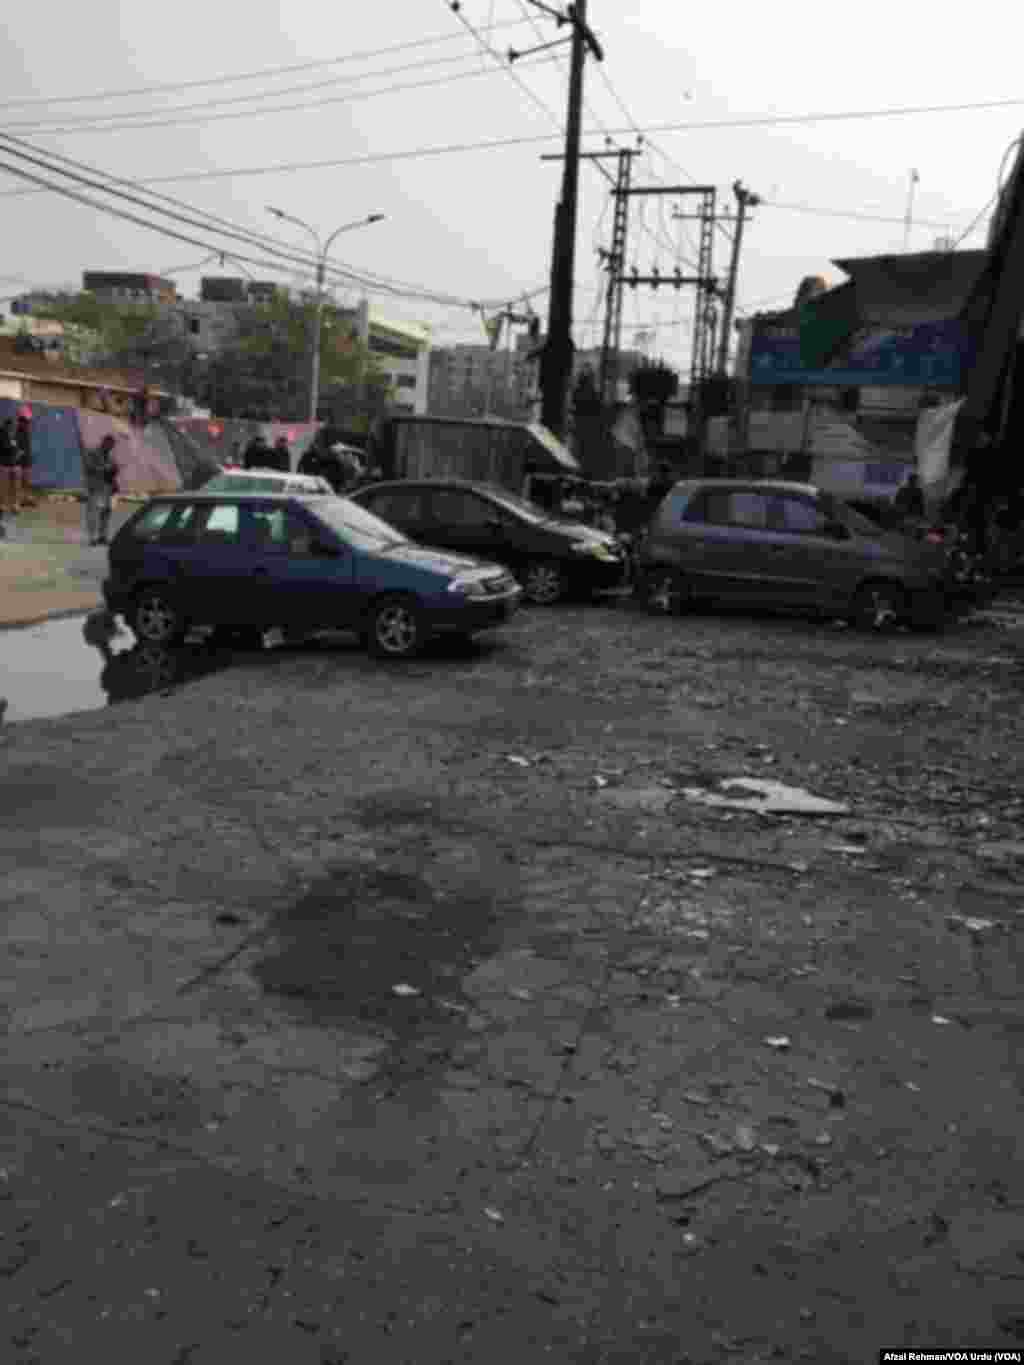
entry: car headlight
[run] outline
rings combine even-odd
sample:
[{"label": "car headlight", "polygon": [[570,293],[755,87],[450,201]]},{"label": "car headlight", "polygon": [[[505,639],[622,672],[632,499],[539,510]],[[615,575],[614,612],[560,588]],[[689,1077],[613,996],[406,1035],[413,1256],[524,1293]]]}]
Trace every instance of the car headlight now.
[{"label": "car headlight", "polygon": [[595,558],[605,561],[614,562],[621,556],[611,547],[601,543],[585,542],[577,542],[572,545],[572,553]]},{"label": "car headlight", "polygon": [[448,584],[447,592],[469,597],[480,597],[488,595],[483,581],[479,579],[469,579],[456,577]]}]

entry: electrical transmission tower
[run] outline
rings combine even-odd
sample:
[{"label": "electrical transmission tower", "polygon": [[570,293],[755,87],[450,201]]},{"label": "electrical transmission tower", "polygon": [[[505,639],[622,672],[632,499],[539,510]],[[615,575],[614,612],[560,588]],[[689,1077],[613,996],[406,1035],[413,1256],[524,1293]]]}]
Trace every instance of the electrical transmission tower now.
[{"label": "electrical transmission tower", "polygon": [[713,255],[716,203],[716,191],[713,186],[683,186],[628,188],[623,196],[646,195],[699,196],[697,219],[700,225],[697,274],[683,277],[678,266],[672,274],[662,275],[655,268],[650,275],[641,276],[635,268],[624,280],[632,289],[642,284],[658,289],[663,283],[678,289],[688,285],[696,290],[696,300],[690,382],[691,402],[700,393],[702,384],[713,372],[717,311],[715,303],[720,294],[718,280],[714,273]]}]

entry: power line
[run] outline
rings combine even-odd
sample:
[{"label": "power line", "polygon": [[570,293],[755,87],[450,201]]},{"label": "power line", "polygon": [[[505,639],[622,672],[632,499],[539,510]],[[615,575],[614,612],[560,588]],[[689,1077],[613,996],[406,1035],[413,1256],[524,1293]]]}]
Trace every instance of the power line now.
[{"label": "power line", "polygon": [[[213,86],[220,86],[279,75],[326,68],[330,66],[373,58],[432,45],[448,44],[458,39],[458,35],[446,33],[402,42],[378,48],[313,61],[178,82],[171,82],[118,91],[90,92],[64,96],[30,96],[0,101],[0,109],[14,108],[38,105],[93,102]],[[521,27],[521,20],[509,20],[493,25],[494,30]]]},{"label": "power line", "polygon": [[[376,70],[333,76],[317,81],[275,90],[258,90],[248,94],[220,97],[164,109],[154,108],[111,112],[78,118],[69,126],[76,131],[80,129],[98,130],[115,125],[129,126],[129,120],[145,120],[161,114],[177,115],[229,105],[235,105],[300,93],[308,93],[341,84],[394,75],[465,62],[474,56],[470,51],[448,56],[437,57]],[[36,120],[4,125],[8,131],[62,131],[62,120],[47,122]],[[315,101],[309,107],[319,107]]]},{"label": "power line", "polygon": [[[186,172],[137,180],[139,184],[178,183],[315,170],[348,168],[363,165],[389,163],[542,144],[556,140],[557,134],[534,134],[375,153],[305,162],[295,162],[197,172]],[[770,116],[757,120],[694,124],[655,125],[647,131],[699,131],[703,129],[756,126],[800,122],[831,121],[987,110],[1024,104],[1024,98],[961,105],[920,106],[829,114]],[[631,133],[631,128],[613,128],[608,129],[607,136],[623,136]],[[0,196],[23,195],[25,191],[5,191]],[[592,131],[585,136],[597,136]]]},{"label": "power line", "polygon": [[[284,105],[157,119],[144,118],[136,121],[79,123],[62,126],[10,125],[38,136],[52,136],[156,129],[201,124],[205,125],[248,118],[316,110],[333,105],[363,101],[385,95],[429,88],[477,78],[491,74],[487,69],[473,69],[465,72],[448,73],[417,81],[407,81],[370,90],[352,92]],[[527,62],[527,66],[536,66],[539,62]]]},{"label": "power line", "polygon": [[[849,219],[859,221],[887,224],[904,224],[905,218],[863,212],[854,210],[838,209],[763,199],[760,203],[760,207],[778,209],[820,216]],[[949,223],[922,219],[914,219],[914,226],[932,227],[938,230],[948,228]]]},{"label": "power line", "polygon": [[[265,239],[259,234],[245,234],[203,223],[169,211],[136,196],[130,195],[25,154],[14,147],[8,146],[3,149],[7,154],[40,165],[49,172],[138,204],[150,212],[158,212],[208,233],[217,232],[242,241],[253,249],[269,252],[273,259],[247,257],[234,250],[228,253],[217,243],[202,240],[118,207],[9,163],[0,162],[0,169],[25,179],[45,189],[104,213],[204,250],[213,255],[230,255],[239,261],[281,271],[283,265],[300,266],[308,270],[314,265],[313,258],[304,252],[291,252],[275,247],[275,239]],[[482,305],[474,301],[364,272],[357,272],[333,262],[327,267],[330,276],[339,282],[355,282],[369,291],[459,307],[476,308]],[[540,286],[532,296],[545,292]]]}]

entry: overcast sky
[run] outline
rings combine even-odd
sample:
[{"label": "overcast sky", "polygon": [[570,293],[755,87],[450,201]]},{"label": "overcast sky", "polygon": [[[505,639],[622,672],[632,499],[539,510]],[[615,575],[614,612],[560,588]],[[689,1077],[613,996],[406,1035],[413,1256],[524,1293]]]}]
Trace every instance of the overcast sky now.
[{"label": "overcast sky", "polygon": [[[332,254],[352,267],[467,300],[510,300],[546,284],[560,164],[539,159],[558,150],[566,95],[565,48],[512,68],[489,59],[446,0],[337,0],[250,0],[244,7],[186,0],[161,8],[118,0],[12,6],[0,37],[0,114],[6,132],[128,180],[228,171],[238,174],[161,183],[159,192],[289,244],[307,244],[303,232],[271,219],[264,206],[275,203],[324,232],[375,211],[388,219],[341,236]],[[680,125],[651,135],[633,173],[635,185],[713,183],[725,208],[737,177],[765,199],[746,232],[739,295],[742,310],[785,305],[806,273],[841,279],[830,258],[901,251],[911,171],[918,171],[911,246],[925,250],[946,233],[959,237],[994,193],[1000,164],[1024,117],[1013,15],[995,0],[979,0],[952,23],[937,7],[865,0],[840,15],[804,0],[782,4],[678,5],[662,0],[589,0],[589,18],[606,51],[603,67],[587,62],[587,147],[602,148],[605,130]],[[184,294],[196,294],[203,251],[56,196],[4,195],[0,294],[30,284],[80,283],[82,269],[148,270],[171,274]],[[593,164],[581,170],[576,309],[578,345],[600,341],[599,276],[595,247],[608,241],[611,219],[607,184]],[[678,201],[670,196],[633,201],[628,264],[664,272],[693,258],[692,227],[671,217]],[[686,367],[692,294],[642,289],[626,294],[624,343],[631,345],[638,330],[658,329],[652,350]],[[524,0],[462,0],[464,19],[503,53],[565,34]],[[482,338],[480,323],[468,309],[373,296],[377,312],[432,323],[438,343]],[[984,110],[711,129],[697,126],[715,121],[1014,100],[1019,104]],[[499,140],[548,137],[521,145],[388,159],[386,155]],[[167,227],[257,257],[260,253],[219,235],[168,223]],[[242,171],[362,158],[361,163],[251,175]],[[729,247],[724,232],[716,236],[716,268],[725,273]],[[111,127],[113,116],[171,126]],[[284,267],[253,267],[258,277],[290,278]],[[963,247],[985,244],[985,216]],[[360,291],[341,289],[338,298],[352,302]],[[0,192],[19,183],[4,173]]]}]

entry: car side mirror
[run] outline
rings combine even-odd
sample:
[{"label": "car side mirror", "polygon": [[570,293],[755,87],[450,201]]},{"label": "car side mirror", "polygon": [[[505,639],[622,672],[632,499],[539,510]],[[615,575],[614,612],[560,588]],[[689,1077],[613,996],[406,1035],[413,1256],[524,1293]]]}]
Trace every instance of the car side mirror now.
[{"label": "car side mirror", "polygon": [[337,558],[342,556],[342,551],[338,546],[324,541],[317,540],[312,543],[312,554],[319,557]]},{"label": "car side mirror", "polygon": [[497,517],[487,518],[486,525],[487,529],[493,531],[503,531],[504,525],[501,519]]},{"label": "car side mirror", "polygon": [[827,537],[839,541],[850,539],[852,534],[849,529],[842,521],[830,520],[825,523],[824,532]]}]

